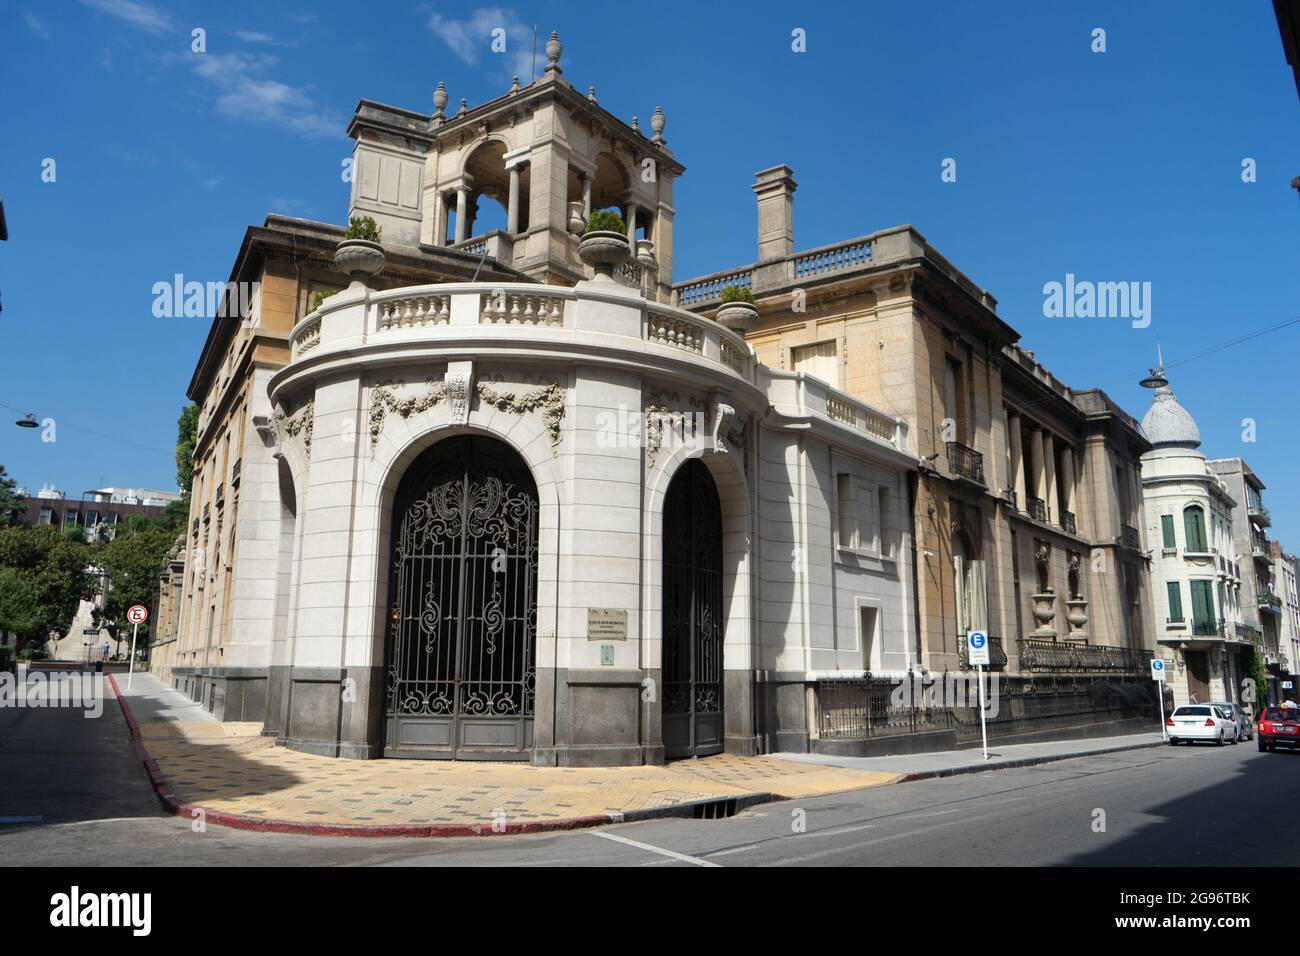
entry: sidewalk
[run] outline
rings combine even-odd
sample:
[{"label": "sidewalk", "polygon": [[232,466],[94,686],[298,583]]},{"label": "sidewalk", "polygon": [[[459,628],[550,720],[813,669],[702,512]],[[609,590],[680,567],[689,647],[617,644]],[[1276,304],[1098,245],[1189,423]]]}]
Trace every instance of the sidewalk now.
[{"label": "sidewalk", "polygon": [[136,673],[129,691],[124,674],[109,682],[116,689],[139,755],[168,811],[190,818],[200,809],[208,823],[275,832],[370,836],[464,836],[566,829],[665,816],[712,816],[770,800],[799,799],[894,783],[902,774],[795,763],[772,756],[746,758],[726,755],[676,762],[664,767],[577,768],[535,768],[525,763],[415,760],[350,761],[312,755],[275,746],[272,738],[260,736],[261,724],[223,723],[148,673]]},{"label": "sidewalk", "polygon": [[726,755],[674,762],[664,767],[536,768],[525,763],[415,760],[343,760],[291,751],[260,735],[260,723],[221,723],[203,708],[147,673],[136,673],[128,690],[125,674],[106,682],[116,690],[138,755],[167,811],[192,819],[200,810],[208,823],[261,831],[358,836],[466,836],[568,829],[665,816],[719,816],[765,801],[807,798],[937,776],[997,769],[1160,745],[1160,733],[1062,742],[990,747],[993,759],[985,763],[980,749],[886,757],[858,758],[800,754],[742,757]]},{"label": "sidewalk", "polygon": [[1027,766],[1060,760],[1159,746],[1165,743],[1162,733],[1154,731],[1150,733],[1042,743],[1003,745],[991,742],[989,746],[990,759],[986,762],[981,748],[894,756],[866,757],[844,757],[815,754],[780,754],[780,758],[794,762],[865,771],[901,774],[901,782],[967,773]]}]

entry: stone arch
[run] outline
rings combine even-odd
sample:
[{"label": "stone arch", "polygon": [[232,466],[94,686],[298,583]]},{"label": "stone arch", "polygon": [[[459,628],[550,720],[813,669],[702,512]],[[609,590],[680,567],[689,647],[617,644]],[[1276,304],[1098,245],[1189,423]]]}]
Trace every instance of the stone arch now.
[{"label": "stone arch", "polygon": [[[472,229],[467,228],[467,235],[478,235],[498,229],[505,230],[508,212],[510,174],[506,166],[505,158],[510,149],[510,144],[498,136],[488,135],[469,148],[462,166],[462,173],[471,183],[471,208],[475,210]],[[520,229],[527,228],[530,181],[528,164],[521,167],[520,210]],[[481,204],[484,198],[491,200],[496,208],[488,209]]]},{"label": "stone arch", "polygon": [[[662,591],[664,503],[670,482],[687,460],[698,459],[708,469],[717,490],[722,521],[723,599],[724,618],[723,654],[726,718],[725,732],[727,752],[753,752],[752,687],[749,678],[754,666],[752,603],[752,520],[749,491],[740,452],[720,452],[703,442],[662,451],[647,479],[643,508],[643,666],[651,676],[661,674],[663,639],[663,595]],[[646,707],[643,713],[645,740],[662,740],[659,708]]]}]

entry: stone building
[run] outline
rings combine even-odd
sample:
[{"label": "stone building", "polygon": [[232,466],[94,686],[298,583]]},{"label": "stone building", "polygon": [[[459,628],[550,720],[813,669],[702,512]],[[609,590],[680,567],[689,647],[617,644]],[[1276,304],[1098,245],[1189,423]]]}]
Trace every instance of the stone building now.
[{"label": "stone building", "polygon": [[1136,423],[1100,390],[1075,391],[1051,375],[1032,354],[1017,347],[1019,334],[998,315],[996,298],[961,273],[912,226],[894,227],[803,252],[794,249],[794,170],[782,165],[756,173],[758,242],[757,261],[675,284],[675,301],[694,312],[709,314],[728,285],[743,285],[756,297],[761,319],[747,339],[765,366],[808,373],[909,421],[920,465],[911,497],[918,554],[916,658],[929,674],[966,669],[966,633],[975,627],[989,631],[993,666],[1009,675],[1133,679],[1151,649],[1148,557],[1141,536],[1140,456],[1149,448]]},{"label": "stone building", "polygon": [[[535,83],[449,117],[441,87],[431,117],[362,100],[349,130],[357,141],[349,216],[370,215],[384,228],[382,249],[341,245],[339,228],[274,217],[247,235],[231,278],[260,284],[246,316],[215,322],[189,390],[201,407],[190,532],[174,643],[155,655],[154,667],[226,720],[263,720],[264,731],[290,746],[327,755],[529,759],[538,764],[636,764],[680,756],[809,748],[809,692],[818,677],[917,668],[910,504],[917,459],[906,421],[799,370],[765,367],[740,335],[720,323],[671,304],[671,182],[684,171],[665,148],[663,114],[656,110],[649,137],[564,81],[553,36],[545,72]],[[604,264],[578,238],[587,211],[613,204],[623,213],[636,255]],[[484,199],[505,201],[508,229],[475,237],[470,225]],[[320,300],[341,283],[332,261],[353,278],[346,289]]]},{"label": "stone building", "polygon": [[1277,700],[1278,685],[1287,668],[1280,643],[1282,608],[1273,580],[1272,542],[1268,539],[1266,529],[1271,526],[1271,517],[1263,501],[1264,483],[1242,458],[1210,459],[1207,467],[1223,481],[1235,504],[1234,516],[1242,516],[1233,522],[1233,548],[1242,558],[1239,566],[1241,582],[1241,621],[1258,637],[1264,658],[1271,700]]},{"label": "stone building", "polygon": [[1251,660],[1256,648],[1262,649],[1259,634],[1243,616],[1243,607],[1256,599],[1248,584],[1243,582],[1243,566],[1251,560],[1237,550],[1237,529],[1248,521],[1225,481],[1211,469],[1199,448],[1201,441],[1198,426],[1167,384],[1157,386],[1152,405],[1143,418],[1142,429],[1153,446],[1143,459],[1142,486],[1146,509],[1146,533],[1153,552],[1152,585],[1156,598],[1154,621],[1159,655],[1170,663],[1166,673],[1177,705],[1226,701],[1242,702],[1242,679],[1251,675]]},{"label": "stone building", "polygon": [[[1300,592],[1298,588],[1297,557],[1283,548],[1280,541],[1270,540],[1270,551],[1273,561],[1272,579],[1273,583],[1273,594],[1280,608],[1279,625],[1279,655],[1282,660],[1282,668],[1280,693],[1294,700],[1300,700],[1297,696],[1300,691],[1300,654]],[[1291,683],[1290,687],[1285,686],[1287,681]]]}]

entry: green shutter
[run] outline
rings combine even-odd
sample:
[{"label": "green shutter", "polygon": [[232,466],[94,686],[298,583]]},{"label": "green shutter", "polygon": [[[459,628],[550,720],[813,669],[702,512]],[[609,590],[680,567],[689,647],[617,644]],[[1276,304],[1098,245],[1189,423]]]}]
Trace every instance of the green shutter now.
[{"label": "green shutter", "polygon": [[1181,597],[1180,586],[1178,582],[1168,582],[1167,586],[1169,613],[1169,619],[1172,621],[1183,621],[1183,612],[1181,602]]},{"label": "green shutter", "polygon": [[1204,519],[1203,513],[1200,508],[1190,507],[1184,511],[1186,550],[1193,552],[1204,552],[1208,550],[1206,543]]},{"label": "green shutter", "polygon": [[1161,519],[1163,538],[1163,547],[1166,549],[1175,549],[1176,547],[1174,524],[1174,519],[1172,515],[1162,515]]},{"label": "green shutter", "polygon": [[1193,623],[1202,624],[1209,624],[1215,622],[1214,602],[1211,582],[1205,581],[1191,581],[1190,585],[1192,598]]}]

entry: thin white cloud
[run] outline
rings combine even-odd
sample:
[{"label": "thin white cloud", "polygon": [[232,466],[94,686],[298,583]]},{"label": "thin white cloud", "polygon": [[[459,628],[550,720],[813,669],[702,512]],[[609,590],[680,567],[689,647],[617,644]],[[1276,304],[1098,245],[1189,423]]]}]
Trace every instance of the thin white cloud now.
[{"label": "thin white cloud", "polygon": [[274,56],[235,51],[230,53],[193,55],[195,73],[210,85],[217,93],[215,107],[218,112],[236,119],[281,125],[301,135],[314,137],[339,135],[342,128],[337,118],[325,114],[305,90],[272,78],[266,74],[279,62]]},{"label": "thin white cloud", "polygon": [[133,26],[151,33],[162,33],[172,29],[171,19],[165,13],[137,0],[79,0],[82,4],[121,20]]},{"label": "thin white cloud", "polygon": [[[500,66],[505,76],[518,75],[523,83],[529,83],[532,71],[532,27],[524,23],[514,10],[498,7],[476,8],[467,18],[457,19],[435,12],[429,15],[427,26],[463,62],[470,65]],[[505,50],[499,49],[502,36],[505,44]]]},{"label": "thin white cloud", "polygon": [[29,31],[35,36],[41,39],[49,39],[50,35],[43,21],[34,14],[29,11],[24,11],[24,20]]},{"label": "thin white cloud", "polygon": [[242,30],[237,30],[232,33],[237,38],[250,43],[270,44],[274,42],[272,35],[260,31]]}]

